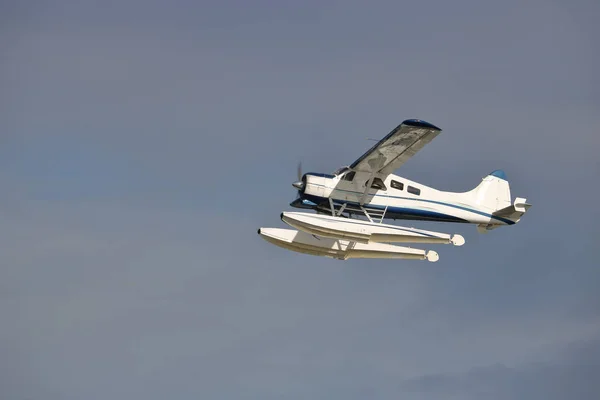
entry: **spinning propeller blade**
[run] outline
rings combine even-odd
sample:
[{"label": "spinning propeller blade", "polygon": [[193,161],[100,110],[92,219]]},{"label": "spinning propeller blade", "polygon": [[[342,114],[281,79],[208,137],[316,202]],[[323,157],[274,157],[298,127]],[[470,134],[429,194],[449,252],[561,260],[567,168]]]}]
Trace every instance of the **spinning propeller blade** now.
[{"label": "spinning propeller blade", "polygon": [[300,161],[297,165],[297,178],[298,180],[291,185],[298,190],[298,194],[297,197],[301,196],[300,195],[301,190],[302,191],[304,187],[304,183],[302,181],[303,174],[302,171],[302,164]]}]

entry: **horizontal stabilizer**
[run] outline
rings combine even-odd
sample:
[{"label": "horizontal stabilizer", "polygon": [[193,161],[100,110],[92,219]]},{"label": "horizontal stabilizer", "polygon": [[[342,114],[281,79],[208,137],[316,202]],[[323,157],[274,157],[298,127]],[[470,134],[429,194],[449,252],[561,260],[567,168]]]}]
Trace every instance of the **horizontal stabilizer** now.
[{"label": "horizontal stabilizer", "polygon": [[501,209],[493,213],[494,216],[502,217],[512,219],[517,218],[517,221],[531,206],[531,204],[526,203],[526,199],[517,197],[512,205]]},{"label": "horizontal stabilizer", "polygon": [[524,198],[518,198],[518,196],[515,200],[514,205],[515,211],[519,212],[524,213],[531,207],[531,204],[526,203],[526,199]]}]

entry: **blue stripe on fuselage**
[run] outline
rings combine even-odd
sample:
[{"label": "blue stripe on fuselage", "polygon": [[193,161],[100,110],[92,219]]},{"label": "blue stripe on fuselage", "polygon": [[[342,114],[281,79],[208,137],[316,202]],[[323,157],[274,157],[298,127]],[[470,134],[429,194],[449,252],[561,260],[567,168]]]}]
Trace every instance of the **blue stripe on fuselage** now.
[{"label": "blue stripe on fuselage", "polygon": [[[384,219],[424,220],[429,221],[447,222],[470,223],[470,221],[446,214],[421,209],[398,207],[388,206]],[[328,199],[327,198],[311,195],[304,194],[303,198],[319,204],[327,203]],[[333,200],[336,205],[346,204],[355,206],[359,206],[359,203],[347,201]],[[365,206],[371,209],[379,209],[384,210],[385,206],[366,204]],[[348,213],[358,214],[361,212],[346,210]]]},{"label": "blue stripe on fuselage", "polygon": [[[450,215],[416,208],[409,208],[389,206],[386,214],[386,218],[395,218],[391,215],[388,217],[388,213],[397,215],[397,219],[413,219],[408,217],[415,217],[414,219],[425,219],[429,220],[447,222],[445,221],[469,223],[470,221]],[[503,222],[508,225],[512,225],[516,223],[511,220],[493,215],[485,212],[454,204],[439,201],[388,195],[378,194],[369,194],[370,196],[377,197],[392,198],[405,200],[420,201],[446,206],[459,209],[470,212]],[[303,198],[306,198],[318,204],[329,199],[327,198],[313,195],[303,194]],[[346,203],[352,205],[360,205],[357,202],[345,201],[338,199],[332,199],[337,203]],[[360,195],[363,194],[359,192],[335,188],[334,190]],[[384,209],[386,206],[371,204],[365,204],[366,207]],[[324,185],[321,185],[314,184],[312,185],[328,188]]]}]

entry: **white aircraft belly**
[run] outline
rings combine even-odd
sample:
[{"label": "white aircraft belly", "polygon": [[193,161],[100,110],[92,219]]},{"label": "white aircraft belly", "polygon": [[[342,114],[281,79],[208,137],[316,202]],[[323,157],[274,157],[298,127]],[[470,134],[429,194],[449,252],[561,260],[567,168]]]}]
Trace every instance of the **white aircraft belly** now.
[{"label": "white aircraft belly", "polygon": [[359,258],[377,258],[402,259],[427,260],[433,262],[437,261],[439,257],[435,251],[429,251],[425,250],[380,243],[360,243],[344,240],[317,237],[313,235],[300,231],[276,228],[260,228],[257,233],[267,241],[280,247],[297,252],[308,254],[340,259]]}]

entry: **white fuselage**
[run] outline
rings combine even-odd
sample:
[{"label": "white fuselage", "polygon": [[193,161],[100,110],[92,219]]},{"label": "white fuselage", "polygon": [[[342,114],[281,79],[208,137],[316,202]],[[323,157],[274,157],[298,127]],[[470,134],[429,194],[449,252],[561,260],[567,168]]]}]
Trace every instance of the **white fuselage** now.
[{"label": "white fuselage", "polygon": [[469,223],[481,225],[512,225],[517,221],[493,215],[495,211],[510,205],[510,193],[508,193],[508,203],[501,199],[507,197],[502,192],[500,197],[487,189],[493,185],[502,185],[505,181],[489,174],[479,186],[470,191],[459,193],[441,191],[393,174],[389,175],[382,180],[376,177],[365,196],[365,187],[371,176],[365,173],[355,172],[351,182],[345,174],[335,175],[306,173],[302,197],[318,205],[323,205],[331,199],[337,205],[361,205],[370,209],[386,209],[385,219],[407,219]]}]

